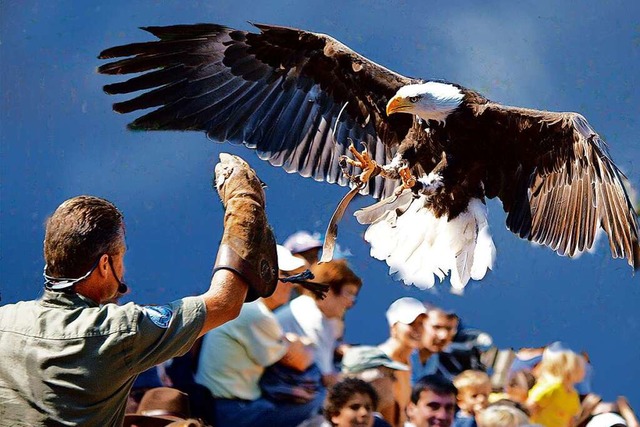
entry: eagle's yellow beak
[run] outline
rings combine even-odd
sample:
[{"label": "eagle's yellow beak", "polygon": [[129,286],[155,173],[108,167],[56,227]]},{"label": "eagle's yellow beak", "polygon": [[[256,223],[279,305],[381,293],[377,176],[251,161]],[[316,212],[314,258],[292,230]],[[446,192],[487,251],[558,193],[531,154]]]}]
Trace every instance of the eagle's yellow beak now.
[{"label": "eagle's yellow beak", "polygon": [[388,102],[388,103],[386,107],[386,112],[387,116],[388,116],[394,113],[398,112],[404,108],[402,107],[406,107],[405,99],[403,97],[395,96]]}]

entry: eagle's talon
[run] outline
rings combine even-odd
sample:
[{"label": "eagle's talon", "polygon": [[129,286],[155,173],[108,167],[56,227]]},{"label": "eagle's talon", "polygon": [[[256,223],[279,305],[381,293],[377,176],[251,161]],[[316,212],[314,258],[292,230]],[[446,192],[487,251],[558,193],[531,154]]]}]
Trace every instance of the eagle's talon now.
[{"label": "eagle's talon", "polygon": [[416,178],[413,176],[409,167],[402,167],[398,172],[402,181],[402,188],[405,189],[409,189],[416,185]]},{"label": "eagle's talon", "polygon": [[[348,148],[356,160],[354,160],[344,155],[340,157],[339,163],[343,173],[348,179],[359,187],[363,188],[369,181],[373,177],[381,173],[382,169],[370,156],[369,154],[367,145],[363,142],[364,149],[359,153],[352,142]],[[356,168],[363,170],[359,175],[352,175],[347,172],[347,165],[350,165]]]}]

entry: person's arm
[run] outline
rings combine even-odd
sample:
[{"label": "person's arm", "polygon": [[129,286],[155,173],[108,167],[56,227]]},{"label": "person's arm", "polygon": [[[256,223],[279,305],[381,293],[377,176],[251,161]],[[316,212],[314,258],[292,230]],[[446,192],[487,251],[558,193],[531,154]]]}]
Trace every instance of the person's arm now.
[{"label": "person's arm", "polygon": [[530,415],[530,417],[535,415],[539,412],[541,408],[539,404],[539,403],[534,400],[529,398],[526,402],[525,406],[528,411]]},{"label": "person's arm", "polygon": [[277,261],[275,239],[265,214],[265,197],[261,182],[249,165],[237,156],[221,153],[219,162],[215,168],[215,186],[225,209],[223,237],[216,258],[216,262],[210,288],[203,296],[206,308],[206,317],[200,335],[238,316],[243,303],[271,295],[275,289],[277,282]]},{"label": "person's arm", "polygon": [[289,343],[287,351],[280,360],[280,363],[301,372],[306,370],[313,362],[313,353],[309,348],[306,342],[295,334],[287,333],[286,338]]},{"label": "person's arm", "polygon": [[209,290],[202,296],[205,302],[206,312],[205,321],[199,336],[202,336],[210,330],[236,318],[239,314],[247,294],[248,286],[246,282],[237,274],[229,270],[223,269],[215,272],[212,278]]},{"label": "person's arm", "polygon": [[619,406],[620,415],[624,418],[627,423],[628,427],[636,427],[640,426],[640,424],[638,420],[626,397],[620,395],[617,400],[618,408]]}]

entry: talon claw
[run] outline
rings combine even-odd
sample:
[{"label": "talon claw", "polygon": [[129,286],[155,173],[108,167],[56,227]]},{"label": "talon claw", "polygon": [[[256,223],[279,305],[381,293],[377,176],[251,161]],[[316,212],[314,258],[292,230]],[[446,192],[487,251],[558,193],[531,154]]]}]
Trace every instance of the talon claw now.
[{"label": "talon claw", "polygon": [[416,183],[416,178],[412,175],[410,170],[409,167],[402,167],[398,172],[401,178],[402,182],[402,188],[405,189],[412,188]]},{"label": "talon claw", "polygon": [[[381,173],[382,169],[371,157],[368,150],[368,145],[364,142],[360,142],[365,148],[359,153],[351,140],[348,150],[353,155],[354,159],[344,156],[340,156],[339,164],[343,173],[349,180],[360,188],[364,188],[372,177],[376,176]],[[351,175],[346,171],[348,164],[355,168],[362,169],[362,172],[358,175]]]}]

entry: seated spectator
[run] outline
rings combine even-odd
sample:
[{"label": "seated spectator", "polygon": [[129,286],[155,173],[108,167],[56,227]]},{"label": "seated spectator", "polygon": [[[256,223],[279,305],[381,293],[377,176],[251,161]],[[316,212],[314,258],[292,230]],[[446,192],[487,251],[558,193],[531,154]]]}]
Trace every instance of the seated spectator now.
[{"label": "seated spectator", "polygon": [[412,382],[414,383],[423,376],[438,373],[452,381],[458,371],[451,372],[451,366],[446,366],[441,363],[440,358],[440,353],[444,351],[451,343],[457,331],[459,321],[458,316],[454,313],[446,311],[437,307],[428,307],[426,316],[424,320],[424,331],[419,349],[411,355],[412,369]]},{"label": "seated spectator", "polygon": [[333,260],[326,263],[312,265],[310,269],[315,277],[314,282],[326,284],[330,287],[324,299],[310,291],[302,288],[302,294],[276,312],[276,316],[284,331],[296,334],[309,340],[312,345],[313,359],[321,372],[324,386],[329,387],[337,381],[338,377],[334,364],[334,355],[337,339],[342,333],[342,329],[337,327],[347,310],[354,305],[357,295],[362,285],[362,281],[349,267],[345,260]]},{"label": "seated spectator", "polygon": [[392,360],[391,358],[378,347],[366,346],[353,346],[345,354],[342,361],[342,372],[345,377],[352,377],[360,379],[372,385],[378,396],[378,412],[374,414],[374,427],[387,427],[392,420],[385,420],[381,413],[385,411],[395,404],[393,389],[394,384],[397,380],[395,375],[399,372],[405,372],[409,371],[409,366]]},{"label": "seated spectator", "polygon": [[354,426],[371,427],[375,424],[373,415],[377,407],[378,397],[372,386],[366,382],[355,378],[346,378],[337,383],[329,390],[324,408],[324,417],[335,427],[350,427]]},{"label": "seated spectator", "polygon": [[317,238],[305,231],[298,231],[287,238],[283,244],[283,246],[289,250],[292,254],[305,260],[309,266],[311,266],[318,263],[319,257],[319,252],[322,247],[322,242]]},{"label": "seated spectator", "polygon": [[[410,367],[410,355],[420,346],[423,330],[423,321],[426,315],[426,309],[422,302],[410,297],[406,297],[395,300],[388,308],[386,315],[390,330],[390,337],[378,347],[393,360],[401,363]],[[382,416],[396,427],[404,425],[406,418],[405,410],[411,398],[411,371],[407,370],[396,373],[396,381],[393,387],[394,404],[381,409]]]},{"label": "seated spectator", "polygon": [[417,381],[412,388],[411,399],[406,411],[409,422],[405,423],[405,427],[451,427],[453,423],[456,405],[456,400],[457,390],[453,384],[443,376],[438,374],[433,374],[424,377]]},{"label": "seated spectator", "polygon": [[458,391],[457,396],[457,404],[459,409],[456,414],[455,423],[455,427],[477,427],[476,416],[488,405],[488,397],[491,392],[491,382],[489,377],[485,372],[474,370],[466,370],[455,377],[453,383]]},{"label": "seated spectator", "polygon": [[573,386],[584,377],[584,359],[579,355],[571,351],[561,351],[545,350],[538,368],[537,382],[530,391],[526,402],[532,421],[547,427],[565,427],[571,425],[581,409],[579,395]]},{"label": "seated spectator", "polygon": [[494,393],[490,394],[489,399],[490,403],[503,399],[507,399],[520,404],[525,404],[526,402],[529,391],[535,384],[535,378],[531,372],[527,370],[520,370],[510,374],[504,387],[504,392],[500,393]]},{"label": "seated spectator", "polygon": [[[272,311],[288,301],[292,284],[279,281],[275,291],[269,298],[262,298],[248,304],[244,304],[237,318],[206,334],[203,340],[196,378],[196,382],[206,387],[214,397],[209,403],[213,414],[207,414],[207,421],[219,426],[294,426],[310,416],[320,403],[312,401],[302,404],[274,401],[262,395],[259,382],[266,367],[278,362],[297,371],[304,371],[314,362],[312,353],[295,334],[285,334]],[[284,247],[277,247],[279,269],[285,274],[294,272],[304,266],[304,261],[294,257]]]},{"label": "seated spectator", "polygon": [[518,427],[526,425],[530,422],[527,414],[523,409],[518,407],[517,404],[510,404],[509,401],[499,401],[489,405],[486,409],[479,412],[476,417],[478,427]]},{"label": "seated spectator", "polygon": [[[166,387],[158,387],[150,389],[143,395],[139,405],[135,413],[126,414],[124,420],[123,427],[158,427],[180,425],[200,426],[202,425],[198,420],[190,419],[191,416],[188,396],[177,389]],[[179,424],[173,424],[178,422],[182,422]]]}]

